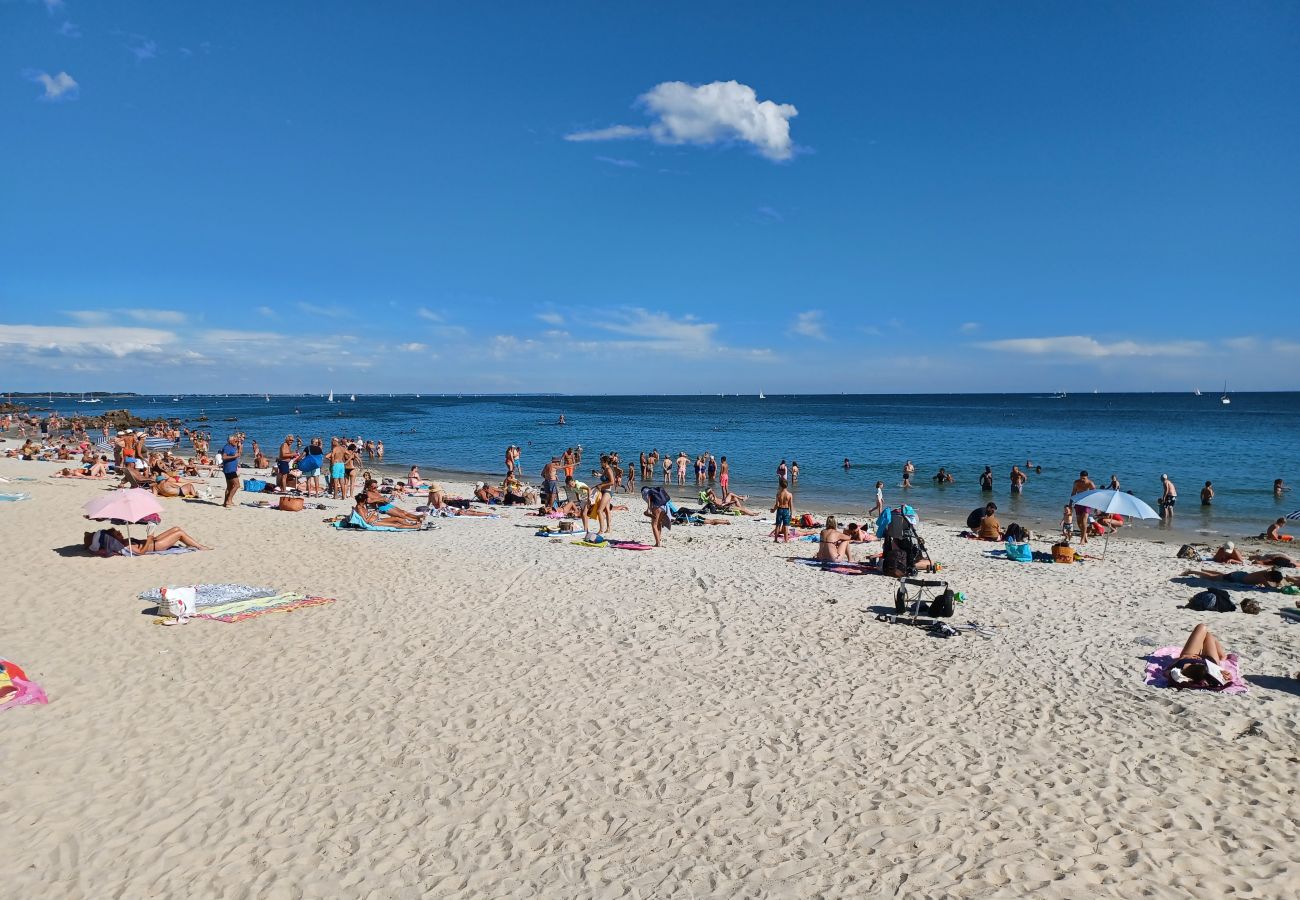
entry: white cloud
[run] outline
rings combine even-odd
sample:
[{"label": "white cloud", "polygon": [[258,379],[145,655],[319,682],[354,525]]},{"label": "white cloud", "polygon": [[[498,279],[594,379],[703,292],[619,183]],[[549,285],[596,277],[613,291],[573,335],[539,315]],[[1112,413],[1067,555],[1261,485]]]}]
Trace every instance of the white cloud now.
[{"label": "white cloud", "polygon": [[571,141],[598,141],[644,137],[665,145],[709,145],[731,141],[742,141],[750,144],[768,159],[776,161],[788,160],[794,155],[794,148],[790,135],[789,120],[798,113],[793,105],[758,100],[755,89],[734,81],[697,85],[680,82],[665,82],[657,85],[637,100],[655,120],[647,127],[618,125],[603,129],[570,133],[564,138]]},{"label": "white cloud", "polygon": [[398,349],[405,352],[421,352],[427,350],[428,346],[425,344],[417,342],[411,342],[398,345]]},{"label": "white cloud", "polygon": [[1207,346],[1201,341],[1141,342],[1126,340],[1104,343],[1088,336],[1059,336],[1053,337],[1007,339],[978,343],[981,348],[1002,352],[1034,356],[1051,356],[1081,359],[1094,359],[1118,357],[1179,357],[1190,356],[1204,352]]},{"label": "white cloud", "polygon": [[49,326],[0,324],[0,345],[8,353],[24,352],[41,356],[91,356],[120,358],[138,354],[161,354],[177,341],[177,337],[174,333],[158,329],[105,326]]},{"label": "white cloud", "polygon": [[63,314],[84,325],[103,324],[107,323],[110,319],[109,313],[105,311],[65,311]]},{"label": "white cloud", "polygon": [[766,224],[779,223],[784,221],[784,217],[781,212],[770,206],[765,205],[757,208],[756,213],[759,221]]},{"label": "white cloud", "polygon": [[256,311],[261,315],[268,318],[278,318],[278,315],[273,308],[266,306],[257,306]]},{"label": "white cloud", "polygon": [[959,330],[963,333],[968,334],[976,332],[981,328],[981,324],[977,322],[965,322],[960,325]]},{"label": "white cloud", "polygon": [[76,99],[79,93],[79,85],[69,74],[63,71],[53,76],[44,71],[34,70],[26,70],[23,74],[24,78],[33,83],[41,84],[44,90],[38,99],[51,102],[57,102]]},{"label": "white cloud", "polygon": [[547,311],[536,314],[537,319],[545,323],[557,326],[564,324],[565,320],[560,313],[552,311]]},{"label": "white cloud", "polygon": [[650,133],[648,128],[619,125],[597,130],[576,132],[565,135],[565,140],[577,142],[613,140],[644,136]]},{"label": "white cloud", "polygon": [[807,337],[822,340],[827,340],[823,325],[823,313],[818,310],[810,310],[798,313],[795,321],[791,328],[793,333]]},{"label": "white cloud", "polygon": [[615,167],[624,168],[639,168],[640,164],[635,160],[611,157],[600,155],[595,157],[596,160]]},{"label": "white cloud", "polygon": [[424,307],[420,307],[417,311],[418,316],[429,321],[438,322],[443,322],[443,316]]},{"label": "white cloud", "polygon": [[135,44],[130,44],[124,45],[135,57],[137,62],[141,62],[145,60],[156,58],[157,54],[158,46],[155,41],[145,39]]},{"label": "white cloud", "polygon": [[186,315],[178,311],[158,309],[127,309],[122,312],[136,321],[146,323],[175,325],[182,324],[186,321]]},{"label": "white cloud", "polygon": [[48,13],[53,14],[64,7],[64,0],[43,0],[43,1]]},{"label": "white cloud", "polygon": [[70,38],[80,38],[82,34],[79,27],[70,21],[66,20],[61,23],[57,34]]},{"label": "white cloud", "polygon": [[297,309],[305,315],[335,319],[350,317],[350,311],[342,307],[330,305],[324,305],[317,303],[299,302],[295,304]]}]

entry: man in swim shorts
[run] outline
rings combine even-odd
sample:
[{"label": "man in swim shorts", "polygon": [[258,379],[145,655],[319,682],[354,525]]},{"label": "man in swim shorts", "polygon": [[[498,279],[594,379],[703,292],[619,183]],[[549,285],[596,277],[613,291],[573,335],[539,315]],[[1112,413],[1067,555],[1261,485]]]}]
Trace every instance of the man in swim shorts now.
[{"label": "man in swim shorts", "polygon": [[238,435],[233,434],[229,436],[227,444],[222,448],[222,467],[226,482],[226,487],[223,506],[230,509],[233,505],[235,496],[239,486],[239,460],[242,453],[242,441]]}]

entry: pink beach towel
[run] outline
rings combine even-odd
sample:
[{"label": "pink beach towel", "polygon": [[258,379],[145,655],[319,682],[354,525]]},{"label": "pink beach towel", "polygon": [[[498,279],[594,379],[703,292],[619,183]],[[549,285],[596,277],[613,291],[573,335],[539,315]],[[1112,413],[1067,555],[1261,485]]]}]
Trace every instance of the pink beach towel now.
[{"label": "pink beach towel", "polygon": [[[1172,686],[1164,671],[1177,659],[1182,649],[1180,645],[1159,648],[1148,657],[1144,673],[1144,681],[1147,685],[1164,688]],[[1229,679],[1229,685],[1213,693],[1238,694],[1246,694],[1249,689],[1240,673],[1238,656],[1234,653],[1230,653],[1220,666]]]},{"label": "pink beach towel", "polygon": [[24,671],[14,663],[0,659],[0,711],[23,705],[48,703],[47,696],[40,686],[26,678]]}]

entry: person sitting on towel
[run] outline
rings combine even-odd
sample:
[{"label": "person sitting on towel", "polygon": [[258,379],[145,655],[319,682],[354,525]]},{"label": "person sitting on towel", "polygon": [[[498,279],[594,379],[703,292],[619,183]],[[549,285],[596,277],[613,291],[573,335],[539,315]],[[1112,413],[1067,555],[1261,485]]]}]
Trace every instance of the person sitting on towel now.
[{"label": "person sitting on towel", "polygon": [[379,492],[377,482],[372,478],[365,481],[363,487],[363,491],[367,504],[378,514],[383,515],[417,526],[423,523],[423,517],[402,509]]},{"label": "person sitting on towel", "polygon": [[355,496],[356,505],[353,512],[369,525],[407,530],[417,530],[422,526],[418,523],[413,523],[408,520],[394,516],[382,516],[367,501],[367,496],[364,492]]},{"label": "person sitting on towel", "polygon": [[852,562],[850,551],[852,541],[850,537],[839,530],[835,516],[828,516],[824,527],[820,533],[818,550],[815,559],[828,562]]},{"label": "person sitting on towel", "polygon": [[147,535],[143,540],[129,539],[117,528],[105,529],[94,532],[84,532],[83,545],[90,552],[107,555],[119,555],[125,548],[136,554],[164,551],[178,545],[199,550],[210,550],[210,547],[200,544],[179,527],[173,527],[156,534]]}]

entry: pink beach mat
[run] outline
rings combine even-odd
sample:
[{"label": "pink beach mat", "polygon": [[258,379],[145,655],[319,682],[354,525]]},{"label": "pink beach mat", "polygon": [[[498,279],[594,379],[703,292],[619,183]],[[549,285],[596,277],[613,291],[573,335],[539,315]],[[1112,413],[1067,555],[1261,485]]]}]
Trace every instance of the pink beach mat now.
[{"label": "pink beach mat", "polygon": [[[1148,656],[1144,674],[1144,681],[1147,685],[1164,688],[1172,686],[1164,671],[1179,657],[1182,647],[1177,645],[1160,648]],[[1230,652],[1221,665],[1221,669],[1229,676],[1230,684],[1214,693],[1245,694],[1249,689],[1240,673],[1238,656]]]},{"label": "pink beach mat", "polygon": [[27,679],[23,670],[14,663],[0,658],[0,711],[23,705],[48,703],[47,696],[40,686]]}]

